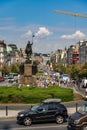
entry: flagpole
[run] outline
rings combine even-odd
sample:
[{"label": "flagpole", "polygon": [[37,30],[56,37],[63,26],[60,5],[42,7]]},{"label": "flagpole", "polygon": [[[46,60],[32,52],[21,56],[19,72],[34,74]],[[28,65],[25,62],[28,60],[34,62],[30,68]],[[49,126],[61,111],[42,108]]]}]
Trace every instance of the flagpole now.
[{"label": "flagpole", "polygon": [[[32,52],[32,63],[33,65],[34,55],[33,50]],[[33,33],[32,38],[32,46],[33,44],[33,39],[35,36]]]}]

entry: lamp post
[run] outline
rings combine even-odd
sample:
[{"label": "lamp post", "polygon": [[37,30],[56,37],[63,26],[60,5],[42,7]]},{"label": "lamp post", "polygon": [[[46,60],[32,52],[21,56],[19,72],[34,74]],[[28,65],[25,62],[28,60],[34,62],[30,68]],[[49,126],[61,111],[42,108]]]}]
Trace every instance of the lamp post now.
[{"label": "lamp post", "polygon": [[[32,63],[33,65],[34,54],[32,51]],[[35,36],[33,33],[32,38],[32,45],[33,43],[33,39]]]},{"label": "lamp post", "polygon": [[33,39],[35,36],[33,33],[32,38],[32,45],[33,43]]}]

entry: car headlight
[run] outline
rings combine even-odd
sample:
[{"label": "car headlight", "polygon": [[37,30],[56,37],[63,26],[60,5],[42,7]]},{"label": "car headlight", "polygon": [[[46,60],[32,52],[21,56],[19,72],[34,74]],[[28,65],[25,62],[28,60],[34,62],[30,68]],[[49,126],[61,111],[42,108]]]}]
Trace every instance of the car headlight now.
[{"label": "car headlight", "polygon": [[80,121],[81,120],[76,120],[75,119],[74,124],[78,124]]},{"label": "car headlight", "polygon": [[21,117],[22,117],[25,115],[23,114],[18,115]]}]

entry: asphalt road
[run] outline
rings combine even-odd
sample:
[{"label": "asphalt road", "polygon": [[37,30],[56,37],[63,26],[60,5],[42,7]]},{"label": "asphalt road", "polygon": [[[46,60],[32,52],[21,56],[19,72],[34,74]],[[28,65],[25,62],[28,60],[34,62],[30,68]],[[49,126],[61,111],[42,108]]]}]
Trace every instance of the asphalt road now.
[{"label": "asphalt road", "polygon": [[4,80],[6,81],[1,81],[0,84],[0,86],[12,86],[17,84],[15,82],[11,83],[8,82],[8,80]]},{"label": "asphalt road", "polygon": [[26,126],[17,124],[16,119],[1,119],[0,122],[0,130],[67,130],[67,123],[62,123],[64,124],[59,125],[55,123],[44,123],[32,124],[31,126],[27,126],[26,128]]}]

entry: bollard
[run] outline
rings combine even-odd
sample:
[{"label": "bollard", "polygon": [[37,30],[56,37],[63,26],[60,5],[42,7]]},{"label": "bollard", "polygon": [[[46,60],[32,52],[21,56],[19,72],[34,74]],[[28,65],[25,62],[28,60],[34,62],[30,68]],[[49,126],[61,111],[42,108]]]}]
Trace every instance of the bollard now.
[{"label": "bollard", "polygon": [[76,103],[76,113],[78,110],[78,103]]},{"label": "bollard", "polygon": [[87,87],[85,90],[85,101],[87,101]]},{"label": "bollard", "polygon": [[6,116],[8,116],[8,106],[6,106]]}]

